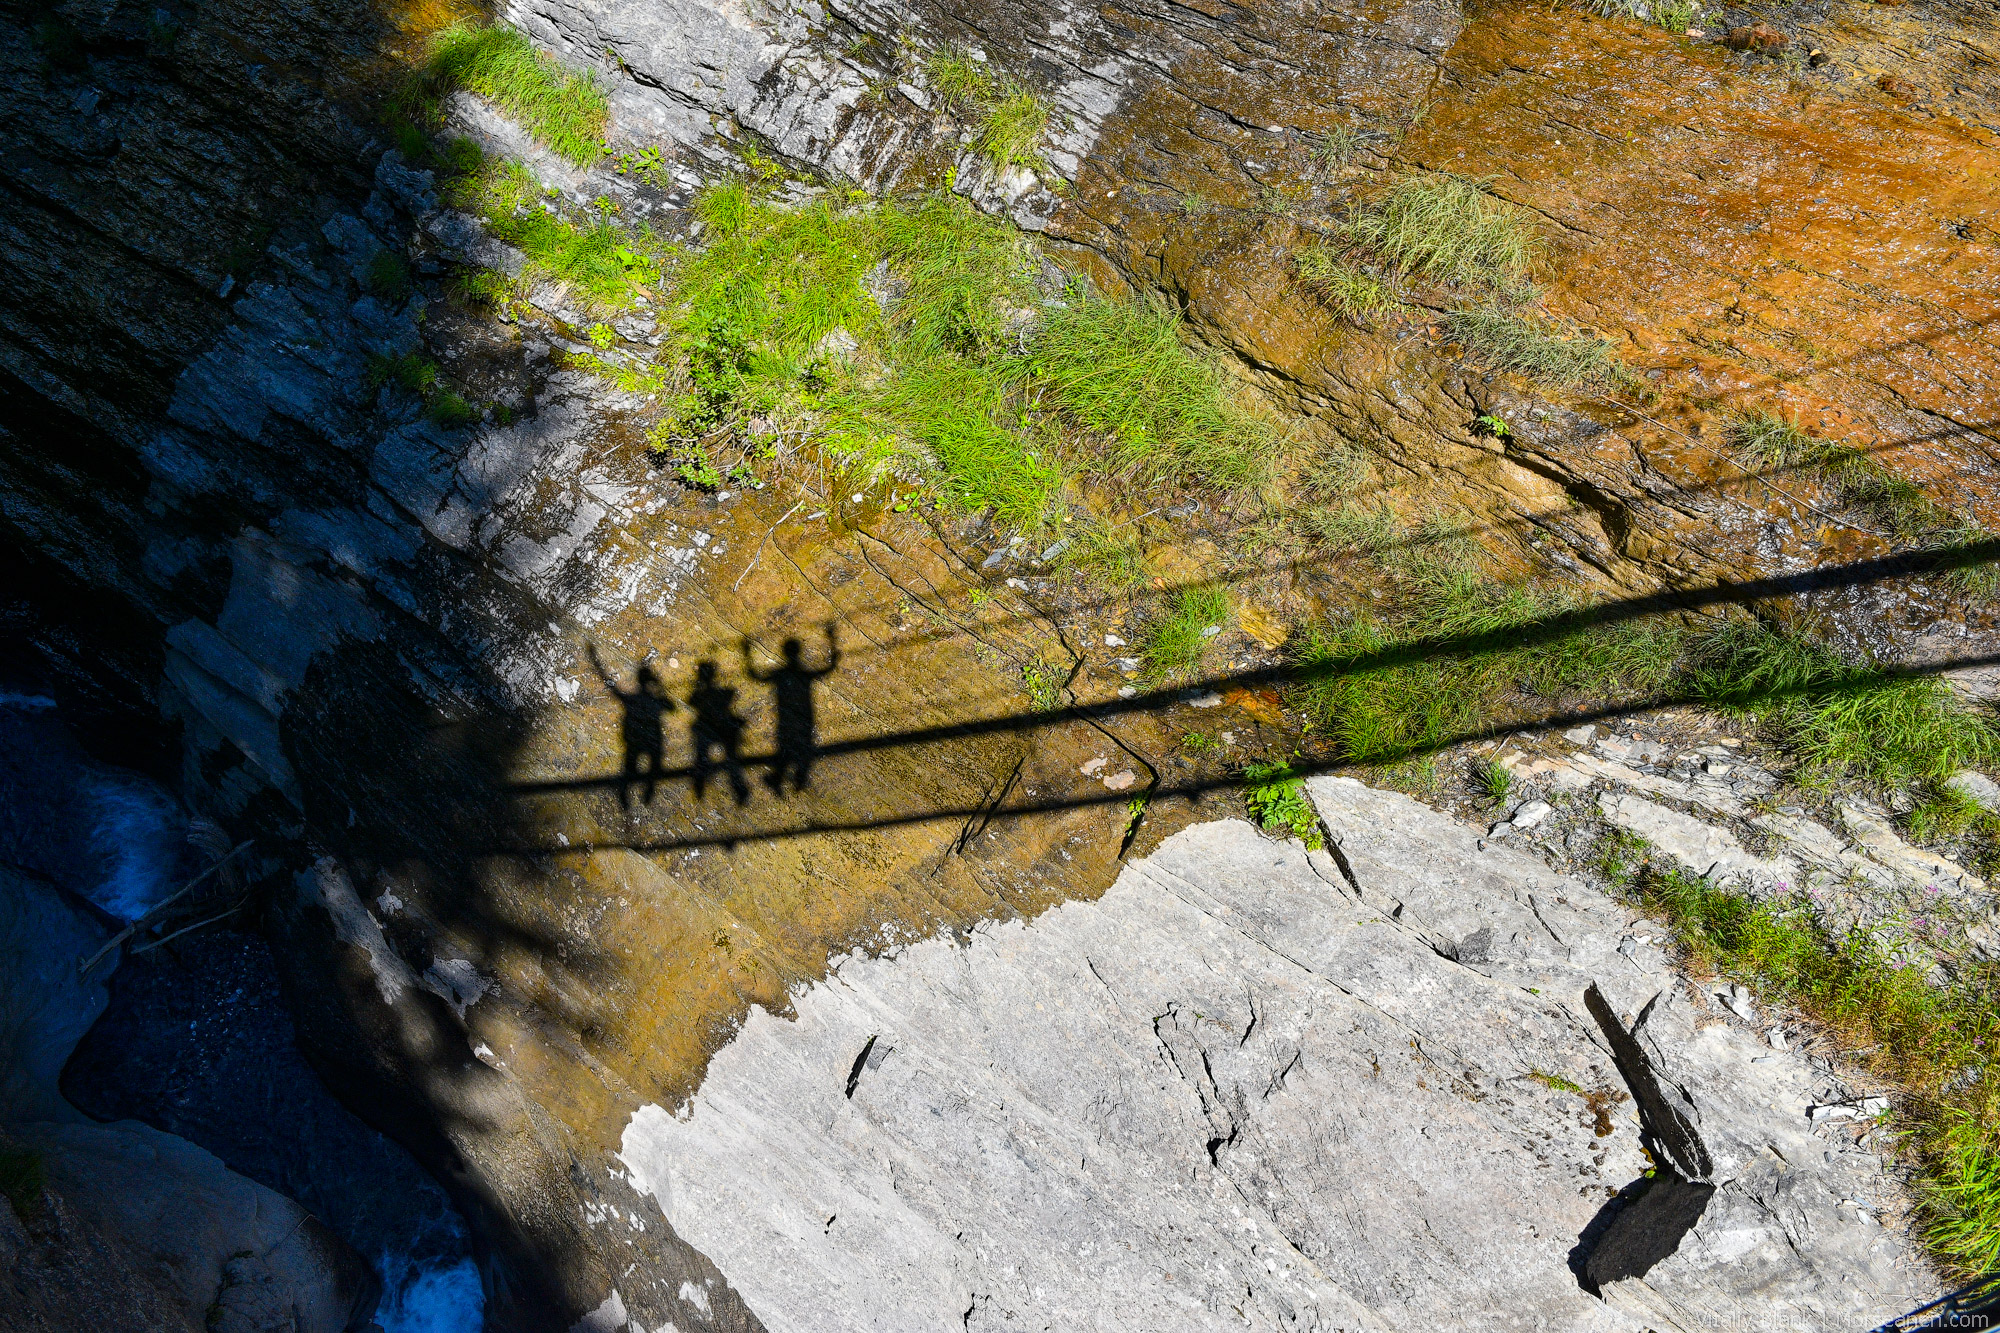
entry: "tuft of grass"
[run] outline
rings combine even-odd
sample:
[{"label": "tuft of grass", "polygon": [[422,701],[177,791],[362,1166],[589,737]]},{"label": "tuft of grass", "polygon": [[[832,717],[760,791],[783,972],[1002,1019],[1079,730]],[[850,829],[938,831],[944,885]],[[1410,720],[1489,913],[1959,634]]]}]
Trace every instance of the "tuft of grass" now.
[{"label": "tuft of grass", "polygon": [[1923,841],[1959,836],[1988,817],[1981,805],[1961,789],[1948,782],[1934,786],[1906,818],[1905,823],[1912,836]]},{"label": "tuft of grass", "polygon": [[1246,807],[1263,830],[1283,833],[1300,840],[1310,850],[1320,850],[1324,841],[1317,813],[1304,789],[1303,778],[1287,763],[1276,761],[1247,765],[1244,770]]},{"label": "tuft of grass", "polygon": [[962,51],[954,48],[930,55],[923,61],[923,70],[929,90],[944,109],[962,114],[982,110],[994,94],[994,77],[984,63],[975,60]]},{"label": "tuft of grass", "polygon": [[1933,1253],[1966,1276],[1989,1272],[2000,1259],[2000,1066],[1994,1059],[2000,1044],[2000,966],[1989,960],[1961,965],[1945,986],[1931,985],[1924,967],[1902,962],[1884,938],[1863,929],[1836,938],[1819,925],[1806,902],[1752,901],[1680,870],[1641,878],[1641,899],[1673,928],[1693,970],[1735,977],[1801,1009],[1863,1055],[1876,1074],[1901,1085],[1896,1115],[1907,1148],[1919,1163],[1918,1197],[1925,1216],[1925,1235]]},{"label": "tuft of grass", "polygon": [[1325,132],[1315,147],[1313,154],[1315,162],[1322,172],[1330,172],[1346,164],[1364,147],[1368,137],[1350,126],[1337,126]]},{"label": "tuft of grass", "polygon": [[1251,486],[1262,480],[1273,435],[1268,426],[1231,403],[1220,366],[1211,358],[1191,353],[1182,340],[1179,317],[1155,298],[1123,301],[1098,297],[1073,284],[1063,306],[1049,309],[1028,347],[1026,368],[1050,398],[1083,426],[1112,437],[1115,465],[1134,468],[1155,479],[1202,482],[1227,488]]},{"label": "tuft of grass", "polygon": [[1375,277],[1342,261],[1334,251],[1322,243],[1314,243],[1294,255],[1295,266],[1301,280],[1341,317],[1356,320],[1394,306],[1395,302],[1387,288]]},{"label": "tuft of grass", "polygon": [[1514,776],[1508,768],[1492,759],[1484,759],[1474,763],[1471,772],[1472,782],[1488,800],[1497,805],[1505,802],[1513,786]]},{"label": "tuft of grass", "polygon": [[[1934,500],[1911,481],[1895,476],[1859,448],[1809,435],[1789,418],[1763,409],[1753,409],[1738,417],[1732,427],[1732,441],[1741,456],[1763,467],[1808,471],[1829,482],[1844,503],[1864,512],[1905,543],[1944,553],[1991,538],[1984,529]],[[1968,594],[1987,596],[2000,589],[2000,570],[1989,560],[1952,569],[1947,580]]]},{"label": "tuft of grass", "polygon": [[392,383],[421,396],[427,396],[437,387],[438,371],[436,364],[416,351],[393,358],[378,354],[371,356],[365,381],[372,392]]},{"label": "tuft of grass", "polygon": [[1825,645],[1749,622],[1739,622],[1706,635],[1696,646],[1686,685],[1690,695],[1716,709],[1754,718],[1797,757],[1801,783],[1822,787],[1848,775],[1885,787],[1925,782],[1937,785],[1961,769],[1984,767],[2000,757],[2000,736],[1989,717],[1966,704],[1936,677],[1894,675],[1871,664],[1847,662]]},{"label": "tuft of grass", "polygon": [[1627,382],[1630,377],[1607,340],[1595,336],[1569,335],[1548,330],[1515,313],[1492,307],[1451,312],[1445,322],[1452,336],[1466,347],[1468,354],[1502,370],[1514,372],[1551,387],[1570,388],[1585,385],[1609,386]]},{"label": "tuft of grass", "polygon": [[1163,611],[1148,627],[1140,655],[1156,678],[1176,678],[1197,664],[1217,634],[1212,632],[1227,625],[1231,606],[1226,592],[1218,586],[1204,585],[1177,590]]},{"label": "tuft of grass", "polygon": [[436,35],[426,62],[411,85],[399,96],[396,108],[425,128],[435,128],[446,96],[460,88],[488,99],[514,118],[540,142],[577,166],[590,166],[604,154],[609,114],[607,96],[590,75],[567,70],[550,56],[535,49],[524,34],[503,25],[479,27],[458,24]]},{"label": "tuft of grass", "polygon": [[1042,165],[1039,148],[1050,122],[1050,111],[1045,101],[1031,90],[1010,84],[1002,90],[987,109],[973,145],[975,151],[999,169],[1015,164],[1038,170]]},{"label": "tuft of grass", "polygon": [[672,250],[645,232],[632,232],[598,210],[575,221],[544,207],[542,189],[532,173],[520,163],[491,163],[481,160],[467,171],[444,182],[443,193],[451,203],[478,215],[492,235],[522,251],[528,262],[515,286],[524,287],[543,277],[563,284],[589,309],[620,309],[634,305],[633,296],[648,293],[661,279]]},{"label": "tuft of grass", "polygon": [[1351,239],[1372,247],[1397,275],[1462,286],[1514,286],[1526,278],[1535,250],[1532,230],[1523,212],[1490,194],[1482,183],[1446,173],[1421,173],[1406,176],[1390,187],[1383,197],[1351,219],[1344,230]]},{"label": "tuft of grass", "polygon": [[402,257],[393,251],[384,249],[375,254],[365,270],[365,286],[378,299],[394,304],[407,299],[412,292],[413,286],[407,266]]},{"label": "tuft of grass", "polygon": [[1189,730],[1182,738],[1182,746],[1190,752],[1198,755],[1212,753],[1220,748],[1219,742],[1207,733],[1196,730]]},{"label": "tuft of grass", "polygon": [[1529,1075],[1531,1079],[1552,1091],[1562,1091],[1578,1096],[1586,1096],[1585,1090],[1573,1081],[1561,1075],[1551,1074],[1537,1069],[1530,1071]]}]

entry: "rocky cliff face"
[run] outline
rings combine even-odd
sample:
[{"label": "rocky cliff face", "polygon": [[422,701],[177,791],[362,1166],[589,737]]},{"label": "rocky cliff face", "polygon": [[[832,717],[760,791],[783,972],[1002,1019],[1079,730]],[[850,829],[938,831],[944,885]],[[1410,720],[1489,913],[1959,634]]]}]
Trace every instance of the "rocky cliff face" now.
[{"label": "rocky cliff face", "polygon": [[[11,549],[85,647],[178,734],[189,800],[259,839],[302,1039],[336,1091],[422,1157],[473,1221],[496,1328],[750,1327],[800,1318],[764,1266],[775,1245],[660,1183],[706,1144],[717,1114],[695,1099],[717,1050],[794,1012],[811,1031],[833,958],[907,942],[981,968],[940,941],[1107,892],[1135,825],[1120,793],[1158,773],[1184,714],[1101,716],[1119,677],[1049,615],[1044,586],[984,587],[995,531],[900,513],[882,484],[706,495],[673,485],[638,444],[640,399],[553,363],[569,308],[546,292],[553,323],[493,324],[369,288],[378,254],[408,255],[421,279],[479,243],[439,209],[430,178],[369,141],[363,109],[417,14],[211,6],[161,18],[115,7],[6,22],[10,297],[0,507]],[[1974,9],[1842,10],[1795,26],[1837,59],[1798,71],[1563,11],[1449,6],[1091,10],[1058,5],[748,10],[694,4],[518,7],[507,16],[548,47],[605,72],[620,144],[666,144],[682,187],[722,166],[743,141],[871,189],[947,184],[1041,235],[1103,283],[1168,291],[1302,429],[1365,438],[1407,487],[1453,496],[1494,520],[1505,558],[1631,591],[1843,562],[1889,549],[1804,476],[1748,482],[1722,452],[1722,409],[1767,400],[1880,447],[1895,468],[1982,512],[1992,469],[1993,152],[1990,15]],[[1290,251],[1392,162],[1474,173],[1549,222],[1548,309],[1600,329],[1660,394],[1644,413],[1479,372],[1434,334],[1333,321],[1293,279]],[[1156,1217],[1089,1216],[1090,1242],[1159,1244],[1172,1216],[1241,1196],[1257,1240],[1211,1236],[1227,1272],[1188,1301],[1132,1269],[1133,1310],[1220,1312],[1238,1277],[1269,1318],[1398,1322],[1451,1248],[1337,1264],[1333,1241],[1295,1225],[1228,1126],[1290,1153],[1307,1130],[1231,1109],[1251,1073],[1189,1075],[1215,1038],[1163,973],[1119,1006],[1172,1000],[1167,1030],[1094,1029],[1108,1059],[1175,1076],[1164,1100],[1116,1102],[1150,1124],[1210,1123],[1229,1151],[1173,1140],[1119,1164],[1123,1192]],[[641,665],[681,701],[710,666],[753,751],[779,742],[782,705],[764,684],[788,636],[842,661],[817,688],[820,762],[788,793],[701,774],[706,722],[650,704]],[[1041,173],[981,168],[916,78],[901,37],[973,46],[1058,106]],[[447,428],[369,367],[422,346],[504,385],[519,415]],[[1922,579],[1827,592],[1831,607],[1884,641],[1979,618]],[[1553,1101],[1521,1083],[1533,1061],[1472,1059],[1439,1080],[1514,1098],[1485,1187],[1533,1178],[1521,1153]],[[1617,1087],[1575,993],[1561,1016],[1427,961],[1537,1030],[1598,1087]],[[990,1260],[960,1236],[952,1278],[922,1274],[908,1308],[1007,1311]],[[1316,1068],[1353,1056],[1305,1013],[1336,1001],[1321,960],[1286,984],[1282,1028]],[[887,1266],[942,1225],[944,1197],[880,1202]],[[843,1251],[802,1176],[764,1198],[826,1261]],[[1522,1203],[1541,1260],[1572,1243],[1592,1209],[1563,1196]],[[1546,1262],[1519,1278],[1570,1322],[1617,1319]],[[544,165],[553,183],[673,214],[680,195]],[[1748,1213],[1771,1208],[1780,1176],[1759,1157],[1734,1196],[1722,1170],[1683,1173]],[[1660,1279],[1690,1320],[1741,1297],[1728,1280]],[[1788,1272],[1805,1319],[1833,1316],[1810,1262]],[[887,1036],[880,1060],[846,1051],[867,1099],[897,1067]],[[1339,127],[1363,134],[1349,165],[1326,169],[1314,149]],[[1631,986],[1634,976],[1567,959],[1564,985]],[[1951,38],[1920,72],[1903,52],[1915,24]],[[1878,63],[1923,76],[1907,104],[1873,87]],[[669,782],[622,781],[621,764],[655,746]],[[1469,1109],[1436,1165],[1478,1157]],[[1332,1199],[1354,1185],[1300,1166],[1307,1194]],[[926,1180],[949,1177],[968,1139],[922,1160]],[[847,1289],[854,1310],[902,1281],[878,1274]],[[787,1087],[753,1062],[716,1086]],[[1565,1126],[1568,1167],[1610,1170]],[[506,137],[490,109],[463,103],[465,129]],[[1285,971],[1267,940],[1229,965]],[[1257,1277],[1263,1246],[1287,1247],[1288,1275]],[[1154,809],[1144,839],[1204,812]],[[1195,1183],[1151,1194],[1136,1182],[1186,1169]],[[1514,423],[1505,442],[1473,433],[1482,411]],[[1870,1266],[1872,1311],[1904,1293]],[[1055,924],[1062,959],[1088,954]]]}]

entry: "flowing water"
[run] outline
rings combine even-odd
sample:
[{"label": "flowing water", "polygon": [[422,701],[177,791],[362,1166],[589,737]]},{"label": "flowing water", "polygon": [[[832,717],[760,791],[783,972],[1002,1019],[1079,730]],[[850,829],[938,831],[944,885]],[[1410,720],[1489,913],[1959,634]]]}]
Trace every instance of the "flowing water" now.
[{"label": "flowing water", "polygon": [[[479,1333],[484,1301],[465,1226],[444,1194],[407,1153],[342,1107],[303,1060],[281,999],[275,962],[262,938],[219,925],[121,963],[112,978],[110,1005],[68,1061],[60,1086],[73,1105],[100,1120],[138,1119],[211,1150],[234,1170],[298,1200],[375,1264],[385,1286],[376,1320],[387,1333]],[[214,853],[190,846],[190,816],[163,786],[139,773],[98,762],[77,745],[49,694],[0,683],[0,855],[86,901],[109,923],[133,920],[204,868]]]}]

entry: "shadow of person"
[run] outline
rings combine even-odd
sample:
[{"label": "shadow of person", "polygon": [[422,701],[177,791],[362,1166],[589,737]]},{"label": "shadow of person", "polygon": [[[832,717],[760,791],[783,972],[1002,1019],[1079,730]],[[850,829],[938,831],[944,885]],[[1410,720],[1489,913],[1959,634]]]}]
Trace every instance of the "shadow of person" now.
[{"label": "shadow of person", "polygon": [[697,665],[695,687],[687,698],[693,754],[691,775],[694,795],[700,799],[718,768],[726,772],[737,805],[747,804],[750,792],[741,761],[741,745],[745,722],[733,710],[737,691],[717,684],[717,667],[713,661],[704,660]]},{"label": "shadow of person", "polygon": [[620,703],[623,757],[619,796],[621,808],[630,809],[632,788],[644,777],[642,803],[650,804],[664,768],[664,715],[675,710],[676,706],[650,664],[642,663],[637,670],[633,689],[621,690],[599,659],[595,645],[588,646],[589,661],[607,690]]},{"label": "shadow of person", "polygon": [[804,791],[809,784],[811,766],[817,752],[813,683],[837,669],[840,657],[832,622],[826,625],[827,665],[816,669],[804,666],[802,643],[795,637],[786,639],[782,646],[783,664],[761,675],[751,665],[749,640],[740,643],[746,675],[755,682],[771,684],[775,708],[776,738],[772,765],[764,780],[773,792],[782,796],[788,778],[795,793]]}]

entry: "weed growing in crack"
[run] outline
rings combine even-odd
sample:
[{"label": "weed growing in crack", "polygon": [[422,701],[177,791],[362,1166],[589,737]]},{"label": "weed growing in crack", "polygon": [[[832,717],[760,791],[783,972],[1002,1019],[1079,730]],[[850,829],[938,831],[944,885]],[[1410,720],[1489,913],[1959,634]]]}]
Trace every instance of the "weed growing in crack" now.
[{"label": "weed growing in crack", "polygon": [[931,54],[923,62],[922,67],[927,88],[943,109],[964,114],[982,110],[994,92],[994,78],[987,67],[964,52],[954,48]]},{"label": "weed growing in crack", "polygon": [[1283,761],[1250,764],[1244,769],[1245,801],[1252,817],[1266,831],[1283,833],[1304,843],[1308,850],[1319,850],[1324,844],[1317,813],[1305,791],[1303,778]]}]

